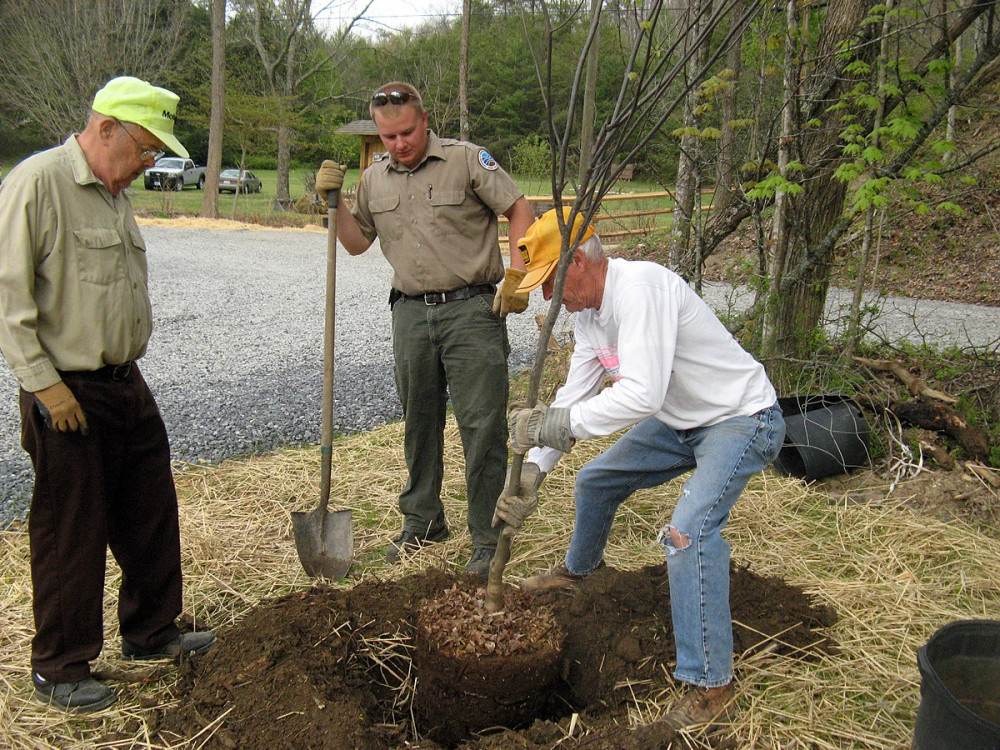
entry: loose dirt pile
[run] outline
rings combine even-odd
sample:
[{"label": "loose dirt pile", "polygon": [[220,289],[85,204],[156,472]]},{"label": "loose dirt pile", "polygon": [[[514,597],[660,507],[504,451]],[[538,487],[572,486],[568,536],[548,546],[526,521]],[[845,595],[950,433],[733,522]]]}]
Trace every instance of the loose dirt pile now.
[{"label": "loose dirt pile", "polygon": [[[414,631],[419,609],[454,587],[482,599],[485,593],[473,576],[454,577],[435,568],[394,581],[367,580],[350,589],[318,588],[261,605],[222,635],[218,646],[207,656],[186,665],[188,694],[152,728],[168,744],[197,736],[198,747],[273,750],[277,748],[440,748],[413,717],[413,699],[427,678],[414,667]],[[654,723],[628,729],[635,710],[671,691],[674,649],[666,568],[660,565],[630,571],[605,568],[592,575],[573,593],[551,592],[534,596],[539,606],[549,607],[565,637],[559,677],[528,726],[500,726],[446,746],[494,748],[554,748],[565,740],[571,723],[591,748],[647,748],[666,744],[674,732]],[[833,651],[834,645],[814,629],[832,624],[836,618],[828,608],[816,606],[801,589],[735,566],[730,587],[737,654],[766,650],[808,658]],[[523,661],[490,656],[493,680],[500,685],[526,668]],[[464,727],[468,713],[444,702],[437,722],[444,727]]]}]

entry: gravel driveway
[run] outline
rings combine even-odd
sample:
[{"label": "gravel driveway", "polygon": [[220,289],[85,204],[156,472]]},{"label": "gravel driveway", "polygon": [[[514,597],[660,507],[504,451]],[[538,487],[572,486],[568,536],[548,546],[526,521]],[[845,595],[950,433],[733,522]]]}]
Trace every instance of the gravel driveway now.
[{"label": "gravel driveway", "polygon": [[[268,452],[289,445],[319,444],[320,436],[326,252],[326,235],[321,232],[183,229],[143,226],[147,247],[155,331],[140,365],[165,419],[175,460],[216,462],[229,457]],[[353,258],[340,247],[337,264],[335,369],[335,430],[367,430],[401,415],[394,385],[388,304],[391,270],[377,246]],[[0,528],[24,516],[30,497],[33,474],[29,460],[19,443],[18,386],[5,363],[0,362]],[[513,350],[509,361],[513,373],[532,365],[539,336],[533,313],[548,309],[539,294],[525,314],[508,316],[508,329]]]},{"label": "gravel driveway", "polygon": [[[287,446],[319,443],[320,428],[326,236],[320,232],[185,229],[150,226],[143,229],[148,249],[154,332],[141,368],[164,414],[175,460],[212,462]],[[365,430],[401,416],[394,388],[387,297],[392,271],[376,247],[359,257],[350,257],[341,249],[338,255],[335,369],[335,424],[339,430]],[[995,346],[1000,332],[1000,309],[910,300],[891,300],[879,322],[879,335],[893,342],[903,337],[938,344]],[[4,364],[0,366],[0,528],[25,516],[32,482],[31,464],[20,447],[16,381]],[[533,294],[528,313],[507,318],[512,346],[511,370],[516,373],[532,365],[539,334],[533,315],[548,308],[539,294]],[[705,297],[716,309],[747,304],[748,297],[721,285],[709,285]],[[836,293],[831,294],[831,314],[848,300]],[[558,328],[571,327],[571,318],[563,314]]]}]

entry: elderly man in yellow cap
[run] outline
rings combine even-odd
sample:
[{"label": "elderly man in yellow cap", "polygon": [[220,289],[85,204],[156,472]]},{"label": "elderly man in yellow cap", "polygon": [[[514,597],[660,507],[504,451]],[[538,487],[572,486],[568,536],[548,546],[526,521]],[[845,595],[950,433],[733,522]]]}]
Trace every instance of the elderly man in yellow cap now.
[{"label": "elderly man in yellow cap", "polygon": [[145,247],[125,189],[168,148],[181,156],[189,155],[173,134],[178,96],[133,77],[113,78],[95,95],[86,127],[60,145],[23,160],[0,185],[0,350],[20,384],[22,442],[36,470],[29,529],[35,627],[31,660],[34,694],[44,702],[68,711],[93,711],[109,705],[117,698],[111,688],[91,678],[90,665],[103,646],[103,591],[108,547],[123,571],[117,607],[124,659],[159,659],[208,650],[216,638],[210,631],[181,633],[175,622],[183,605],[177,504],[167,434],[159,409],[135,362],[145,353],[152,326]]},{"label": "elderly man in yellow cap", "polygon": [[[510,429],[513,451],[526,455],[518,494],[501,493],[494,520],[516,531],[536,506],[539,481],[578,440],[632,428],[609,449],[580,469],[575,486],[576,521],[565,562],[547,573],[526,579],[521,586],[532,591],[569,587],[604,565],[604,552],[617,509],[636,490],[659,486],[689,471],[669,523],[658,537],[666,556],[677,661],[674,677],[691,688],[663,719],[675,727],[710,722],[729,711],[733,698],[733,641],[729,602],[729,545],[721,535],[731,509],[749,479],[776,458],[784,436],[784,423],[774,390],[761,364],[741,347],[700,297],[675,273],[657,264],[606,258],[598,235],[577,215],[571,225],[572,260],[566,274],[562,305],[576,315],[574,348],[566,381],[549,406],[512,410]],[[541,287],[546,299],[551,299],[563,235],[554,209],[536,220],[519,244],[527,271],[519,292]],[[606,377],[612,385],[601,389]]]}]

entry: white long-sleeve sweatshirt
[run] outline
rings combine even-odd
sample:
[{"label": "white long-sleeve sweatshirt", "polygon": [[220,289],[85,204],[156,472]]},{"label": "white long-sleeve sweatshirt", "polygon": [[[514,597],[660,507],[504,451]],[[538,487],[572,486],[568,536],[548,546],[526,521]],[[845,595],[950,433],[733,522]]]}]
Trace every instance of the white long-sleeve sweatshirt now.
[{"label": "white long-sleeve sweatshirt", "polygon": [[[776,403],[776,393],[761,364],[739,345],[704,301],[677,274],[655,263],[609,259],[601,308],[578,312],[575,327],[575,344],[566,381],[550,406],[570,408],[570,430],[576,439],[612,434],[652,416],[678,430],[712,425],[734,416],[749,416]],[[534,448],[527,457],[546,473],[557,463],[562,453],[550,448]],[[609,388],[600,389],[606,373],[613,381]]]}]

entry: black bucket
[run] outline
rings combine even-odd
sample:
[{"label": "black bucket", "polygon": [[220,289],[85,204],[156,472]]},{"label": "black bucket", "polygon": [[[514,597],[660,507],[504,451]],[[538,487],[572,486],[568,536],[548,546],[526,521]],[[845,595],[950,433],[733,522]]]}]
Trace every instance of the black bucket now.
[{"label": "black bucket", "polygon": [[786,430],[783,446],[774,466],[784,474],[810,480],[847,472],[851,469],[870,466],[869,443],[870,430],[858,407],[849,397],[835,394],[788,397],[777,399],[784,415]]},{"label": "black bucket", "polygon": [[911,750],[1000,750],[1000,621],[967,620],[953,622],[939,629],[918,652],[917,662],[922,679],[921,698]]}]

